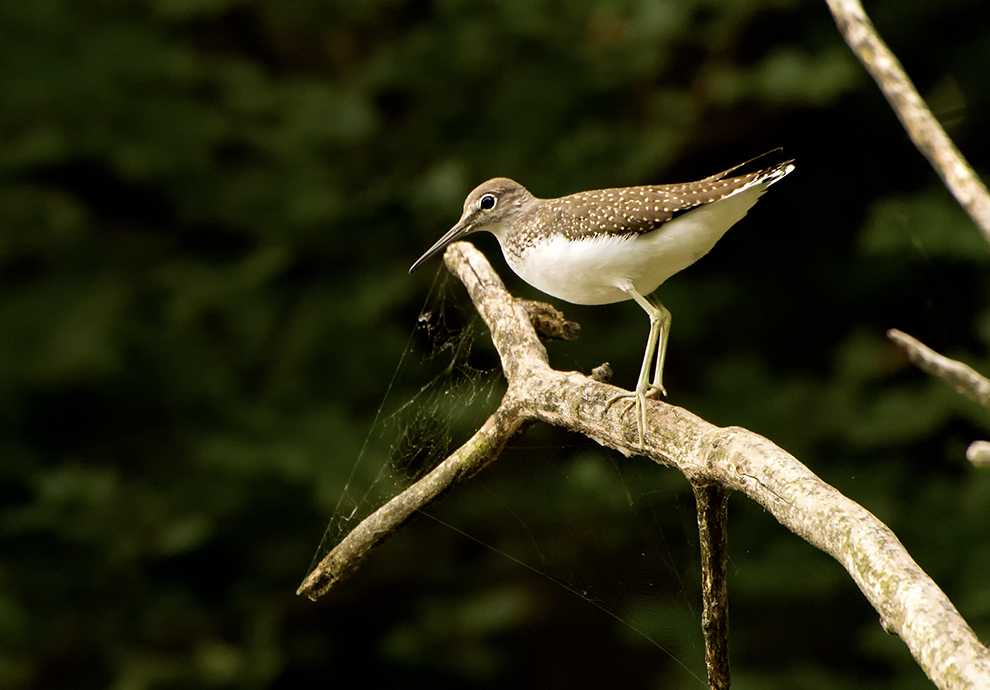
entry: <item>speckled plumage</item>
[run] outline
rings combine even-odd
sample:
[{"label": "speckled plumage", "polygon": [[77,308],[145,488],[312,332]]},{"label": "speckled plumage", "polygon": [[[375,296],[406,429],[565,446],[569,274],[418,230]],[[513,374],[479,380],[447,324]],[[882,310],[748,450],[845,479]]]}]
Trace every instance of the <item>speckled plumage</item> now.
[{"label": "speckled plumage", "polygon": [[[641,234],[655,230],[679,213],[722,199],[755,182],[765,180],[776,171],[782,176],[779,167],[729,179],[710,178],[692,183],[605,189],[583,192],[554,199],[541,200],[519,216],[515,223],[513,245],[531,244],[546,235],[548,227],[571,240],[594,234],[619,235]],[[509,185],[513,181],[503,178],[497,181],[497,186]],[[496,180],[492,180],[478,189],[482,192]]]},{"label": "speckled plumage", "polygon": [[[742,218],[767,187],[794,170],[790,161],[737,177],[727,177],[736,167],[692,183],[618,188],[589,191],[553,199],[539,199],[509,178],[495,178],[484,183],[468,194],[460,221],[413,266],[412,271],[455,239],[484,229],[496,235],[509,266],[531,285],[552,296],[578,304],[601,304],[631,299],[628,286],[645,295],[654,291],[661,283],[708,252],[729,227]],[[482,200],[493,205],[483,209]]]},{"label": "speckled plumage", "polygon": [[[646,297],[668,278],[705,255],[731,226],[743,217],[768,187],[794,170],[792,160],[736,177],[726,177],[742,165],[691,183],[592,190],[553,199],[538,199],[515,181],[505,178],[490,179],[468,194],[460,221],[412,266],[411,272],[454,240],[482,229],[496,234],[508,265],[529,284],[552,296],[577,304],[603,304],[633,299],[651,316],[651,331],[636,393],[640,439],[643,444],[643,404],[648,396],[663,392],[662,373],[670,315],[654,296]],[[656,351],[656,368],[652,384],[647,377]]]}]

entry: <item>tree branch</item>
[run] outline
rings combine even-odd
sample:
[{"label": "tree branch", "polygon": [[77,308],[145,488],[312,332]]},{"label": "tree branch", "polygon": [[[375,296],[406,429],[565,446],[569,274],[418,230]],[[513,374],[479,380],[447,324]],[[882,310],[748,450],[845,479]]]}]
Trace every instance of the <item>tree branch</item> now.
[{"label": "tree branch", "polygon": [[508,441],[526,421],[525,417],[504,402],[469,440],[433,470],[366,518],[335,547],[331,551],[305,579],[298,589],[297,594],[306,596],[314,601],[335,585],[353,573],[373,551],[402,526],[412,515],[435,501],[446,491],[475,475],[498,457]]},{"label": "tree branch", "polygon": [[727,548],[727,494],[724,488],[717,483],[693,484],[697,506],[701,550],[703,611],[702,622],[706,646],[706,665],[711,690],[727,690],[730,686],[728,635],[728,599],[726,575],[728,553]]},{"label": "tree branch", "polygon": [[958,392],[985,407],[990,408],[990,381],[967,365],[939,354],[916,339],[896,329],[891,329],[886,333],[889,339],[904,349],[912,362],[925,372],[942,378]]},{"label": "tree branch", "polygon": [[[990,654],[938,587],[911,558],[890,529],[863,508],[821,480],[795,458],[761,436],[737,427],[719,428],[678,407],[648,399],[646,413],[645,456],[679,470],[695,485],[716,483],[728,490],[737,490],[764,506],[782,525],[839,560],[880,615],[883,626],[903,639],[925,672],[943,690],[990,688]],[[464,284],[491,331],[509,386],[498,411],[467,444],[431,473],[367,518],[310,573],[299,592],[316,599],[359,564],[368,553],[415,512],[455,483],[469,477],[495,459],[509,437],[526,422],[540,420],[573,430],[628,456],[640,453],[635,421],[623,418],[621,406],[608,407],[607,401],[620,389],[576,373],[550,369],[546,354],[523,307],[507,291],[482,254],[468,243],[458,242],[446,249],[445,262]]]},{"label": "tree branch", "polygon": [[980,229],[986,240],[990,243],[990,194],[923,101],[898,60],[879,36],[858,0],[827,0],[838,27],[850,47],[877,83],[918,149],[929,161],[950,191]]},{"label": "tree branch", "polygon": [[[906,351],[910,360],[924,372],[940,377],[948,383],[958,392],[984,407],[990,408],[990,381],[967,365],[939,354],[911,336],[896,329],[890,329],[887,333],[888,338]],[[990,465],[990,441],[974,441],[967,450],[966,457],[971,463],[978,466]]]}]

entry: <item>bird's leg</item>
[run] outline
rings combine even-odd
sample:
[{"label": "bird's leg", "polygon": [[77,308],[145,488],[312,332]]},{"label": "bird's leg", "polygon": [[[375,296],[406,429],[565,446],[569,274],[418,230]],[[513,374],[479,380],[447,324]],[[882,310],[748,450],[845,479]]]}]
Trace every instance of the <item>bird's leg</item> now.
[{"label": "bird's leg", "polygon": [[[623,393],[612,397],[606,403],[606,412],[613,403],[622,399],[632,398],[636,411],[640,450],[645,451],[644,437],[645,421],[645,403],[648,396],[652,397],[656,392],[665,393],[661,381],[663,364],[670,321],[670,313],[654,296],[644,297],[631,287],[624,289],[650,316],[650,331],[642,365],[634,393]],[[650,367],[657,352],[658,344],[660,349],[654,376],[654,381],[650,384],[649,377]]]},{"label": "bird's leg", "polygon": [[[650,295],[645,298],[647,302],[657,310],[659,318],[660,330],[658,341],[654,374],[653,380],[646,394],[647,397],[654,397],[658,394],[666,396],[666,391],[662,384],[662,378],[671,320],[671,315],[655,295]],[[647,310],[651,317],[651,328],[653,323],[653,313]]]}]

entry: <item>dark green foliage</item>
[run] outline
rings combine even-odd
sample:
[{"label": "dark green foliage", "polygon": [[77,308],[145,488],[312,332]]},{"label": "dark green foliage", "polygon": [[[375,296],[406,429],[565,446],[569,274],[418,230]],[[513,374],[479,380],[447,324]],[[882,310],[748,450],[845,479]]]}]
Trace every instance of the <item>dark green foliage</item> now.
[{"label": "dark green foliage", "polygon": [[[882,336],[895,326],[990,373],[990,250],[907,139],[879,92],[844,46],[823,3],[674,0],[268,0],[32,0],[0,5],[0,687],[15,689],[262,687],[702,687],[671,656],[702,676],[694,504],[683,478],[539,426],[482,477],[449,496],[436,515],[473,537],[538,567],[652,637],[669,655],[581,598],[438,522],[420,519],[317,606],[294,596],[389,387],[391,405],[411,399],[437,372],[391,380],[427,294],[433,266],[409,278],[405,270],[458,217],[465,192],[489,176],[512,176],[543,197],[606,186],[689,180],[782,145],[799,166],[704,260],[660,289],[674,317],[667,372],[671,400],[718,424],[747,426],[777,442],[888,523],[985,640],[990,634],[990,475],[965,464],[965,446],[988,433],[987,413],[916,371]],[[731,500],[729,588],[734,670],[739,688],[929,687],[902,644],[882,634],[874,613],[839,567],[738,497]],[[987,4],[984,0],[927,3],[884,0],[866,8],[977,169],[990,170]],[[583,326],[580,342],[551,344],[552,364],[584,371],[610,359],[619,385],[632,386],[647,323],[634,304],[589,309],[556,304]],[[493,241],[479,239],[516,293],[537,296],[505,271]],[[355,479],[371,482],[385,450],[374,446]],[[498,366],[482,341],[472,362],[482,370]],[[466,388],[492,396],[498,384],[468,382]]]}]

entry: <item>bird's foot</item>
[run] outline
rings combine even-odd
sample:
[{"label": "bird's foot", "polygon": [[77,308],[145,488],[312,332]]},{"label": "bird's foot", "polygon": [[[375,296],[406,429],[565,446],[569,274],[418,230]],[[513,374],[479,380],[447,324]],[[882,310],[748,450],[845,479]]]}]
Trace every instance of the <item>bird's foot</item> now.
[{"label": "bird's foot", "polygon": [[[624,417],[629,411],[635,407],[636,411],[637,428],[639,443],[639,448],[641,452],[645,452],[644,432],[645,426],[645,408],[646,398],[656,391],[644,389],[631,393],[621,393],[614,396],[607,400],[605,406],[605,413],[607,414],[612,405],[619,400],[629,400],[630,404],[626,408],[619,416]],[[657,390],[663,392],[662,388]]]},{"label": "bird's foot", "polygon": [[646,398],[657,399],[662,396],[666,397],[667,393],[665,389],[662,385],[649,384],[644,394]]}]

